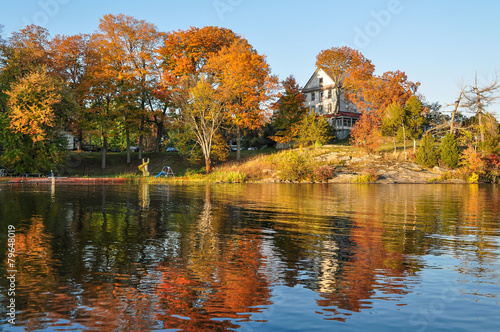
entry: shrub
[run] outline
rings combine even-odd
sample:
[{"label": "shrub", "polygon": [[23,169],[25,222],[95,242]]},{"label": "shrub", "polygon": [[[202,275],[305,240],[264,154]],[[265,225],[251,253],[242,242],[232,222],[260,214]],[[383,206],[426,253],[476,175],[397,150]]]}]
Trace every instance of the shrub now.
[{"label": "shrub", "polygon": [[494,183],[498,183],[500,178],[500,160],[498,156],[493,154],[489,155],[486,159],[486,166],[487,164],[486,170],[485,181],[487,182]]},{"label": "shrub", "polygon": [[454,135],[448,132],[443,138],[441,142],[440,149],[440,158],[443,165],[449,168],[455,168],[458,166],[460,159],[460,151],[457,140],[456,140]]},{"label": "shrub", "polygon": [[291,150],[277,156],[272,156],[276,163],[276,168],[279,173],[279,177],[283,180],[298,181],[311,179],[313,173],[314,163],[311,157],[306,154],[303,154],[297,151],[293,151]]},{"label": "shrub", "polygon": [[476,173],[472,173],[472,175],[466,180],[471,183],[475,183],[478,182],[479,178],[478,174]]},{"label": "shrub", "polygon": [[375,182],[378,178],[374,169],[368,169],[364,171],[359,175],[355,178],[354,182],[359,183],[364,183]]},{"label": "shrub", "polygon": [[335,168],[328,166],[323,166],[319,167],[316,167],[313,172],[313,176],[314,180],[318,181],[325,182],[329,179],[333,178],[335,175]]},{"label": "shrub", "polygon": [[468,148],[463,152],[460,163],[463,167],[471,173],[476,173],[480,175],[485,173],[486,165],[485,161],[482,157],[480,153],[478,153],[470,144]]},{"label": "shrub", "polygon": [[430,133],[426,133],[423,137],[420,143],[420,147],[416,150],[416,162],[421,165],[425,167],[431,167],[437,165],[438,159],[438,155],[435,149],[434,144],[434,138]]}]

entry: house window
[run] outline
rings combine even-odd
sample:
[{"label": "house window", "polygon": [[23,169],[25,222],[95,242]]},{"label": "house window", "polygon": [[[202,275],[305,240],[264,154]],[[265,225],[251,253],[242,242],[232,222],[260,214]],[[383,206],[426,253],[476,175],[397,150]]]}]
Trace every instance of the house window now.
[{"label": "house window", "polygon": [[328,99],[331,99],[332,97],[332,91],[330,88],[328,91]]},{"label": "house window", "polygon": [[315,101],[315,92],[312,92],[311,95],[311,101]]},{"label": "house window", "polygon": [[328,113],[330,113],[331,115],[332,111],[332,104],[330,104],[332,103],[328,104],[327,109]]},{"label": "house window", "polygon": [[319,85],[320,87],[323,86],[323,79],[321,76],[319,79]]},{"label": "house window", "polygon": [[322,90],[319,94],[319,100],[320,102],[323,101],[323,94]]},{"label": "house window", "polygon": [[352,119],[348,118],[344,118],[343,121],[343,126],[346,127],[351,127],[351,122],[350,120]]},{"label": "house window", "polygon": [[323,114],[323,105],[319,105],[319,109],[318,114],[321,115]]}]

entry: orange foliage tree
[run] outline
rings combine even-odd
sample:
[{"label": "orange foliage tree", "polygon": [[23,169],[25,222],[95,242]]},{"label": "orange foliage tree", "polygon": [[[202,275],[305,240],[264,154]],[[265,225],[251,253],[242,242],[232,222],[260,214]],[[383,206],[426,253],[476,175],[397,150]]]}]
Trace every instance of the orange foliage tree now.
[{"label": "orange foliage tree", "polygon": [[345,94],[346,99],[350,99],[350,95],[358,92],[360,83],[371,78],[374,70],[374,65],[358,51],[346,46],[341,47],[333,47],[329,49],[321,51],[316,58],[316,66],[326,72],[332,79],[335,83],[336,104],[334,114],[338,114],[340,107],[340,103],[341,97]]},{"label": "orange foliage tree", "polygon": [[[158,50],[161,62],[162,77],[160,87],[157,92],[162,98],[172,100],[173,116],[186,126],[190,130],[200,128],[202,135],[191,132],[184,134],[189,142],[192,136],[195,143],[201,147],[204,157],[207,171],[211,170],[211,163],[210,156],[216,133],[221,125],[218,106],[215,121],[198,117],[193,117],[193,107],[190,103],[193,95],[193,88],[197,86],[199,80],[205,80],[205,83],[211,85],[210,89],[216,89],[219,85],[214,83],[212,75],[207,69],[207,62],[222,49],[230,45],[239,37],[229,29],[210,26],[202,28],[191,27],[187,30],[172,31],[165,36],[164,45]],[[208,93],[208,89],[204,89],[203,98],[210,98],[204,101],[219,106],[224,96],[220,93]],[[199,126],[193,126],[193,121],[197,122]],[[210,125],[210,128],[205,128],[204,125]]]},{"label": "orange foliage tree", "polygon": [[[235,126],[239,137],[242,129],[254,129],[261,126],[266,117],[265,109],[266,103],[272,96],[268,93],[277,81],[271,76],[269,67],[264,57],[256,52],[247,41],[228,29],[216,27],[205,27],[203,28],[190,28],[189,30],[172,32],[166,35],[165,44],[159,51],[164,72],[162,78],[162,89],[165,95],[171,95],[180,120],[191,118],[190,114],[189,97],[192,93],[188,91],[201,79],[213,81],[212,88],[216,90],[217,99],[223,102],[226,122]],[[197,144],[201,146],[205,158],[207,171],[211,169],[209,164],[211,151],[205,149],[206,146],[212,148],[215,135],[207,135],[202,139],[195,133]],[[211,142],[206,142],[207,137]]]},{"label": "orange foliage tree", "polygon": [[50,41],[50,67],[54,74],[64,81],[70,87],[76,106],[67,119],[68,131],[73,132],[78,138],[78,149],[82,150],[83,134],[84,129],[90,124],[86,121],[86,98],[89,87],[87,76],[87,48],[89,39],[89,35],[79,34],[71,36],[62,36],[58,35]]},{"label": "orange foliage tree", "polygon": [[191,27],[190,29],[174,31],[170,32],[165,36],[164,45],[158,50],[164,71],[162,78],[163,88],[169,90],[174,90],[178,88],[178,84],[185,76],[193,76],[198,78],[201,73],[205,72],[205,66],[209,58],[217,54],[222,48],[230,46],[237,36],[234,32],[229,29],[211,26],[201,28]]},{"label": "orange foliage tree", "polygon": [[380,145],[381,133],[380,128],[378,124],[378,120],[375,115],[365,112],[356,123],[351,133],[351,144],[357,145],[364,149],[367,153],[371,153]]},{"label": "orange foliage tree", "polygon": [[273,90],[277,83],[276,78],[271,76],[270,69],[263,55],[258,54],[256,50],[244,39],[240,37],[235,40],[231,45],[223,48],[214,56],[209,59],[207,66],[208,70],[216,79],[220,85],[219,87],[227,102],[225,106],[229,122],[236,127],[237,141],[237,159],[240,159],[241,132],[245,129],[255,129],[259,128],[263,125],[266,118],[270,117],[270,114],[266,113],[266,103],[272,98],[272,94],[268,92]]},{"label": "orange foliage tree", "polygon": [[[115,101],[119,114],[123,119],[125,124],[127,147],[127,163],[130,163],[130,131],[139,128],[139,160],[142,156],[143,134],[147,114],[146,105],[150,106],[150,112],[154,111],[153,106],[154,91],[158,83],[157,68],[159,64],[157,50],[162,40],[164,34],[158,31],[155,25],[123,14],[115,15],[108,14],[101,19],[99,24],[100,42],[104,44],[102,56],[104,61],[105,70],[115,77],[118,95]],[[157,136],[157,148],[161,138]]]},{"label": "orange foliage tree", "polygon": [[357,90],[356,94],[350,94],[350,101],[354,103],[358,110],[362,111],[371,111],[378,119],[378,123],[380,123],[386,108],[391,104],[395,103],[403,107],[410,98],[416,94],[420,83],[414,83],[408,80],[407,76],[404,72],[398,71],[389,71],[380,76],[373,76],[368,79],[356,80]]}]

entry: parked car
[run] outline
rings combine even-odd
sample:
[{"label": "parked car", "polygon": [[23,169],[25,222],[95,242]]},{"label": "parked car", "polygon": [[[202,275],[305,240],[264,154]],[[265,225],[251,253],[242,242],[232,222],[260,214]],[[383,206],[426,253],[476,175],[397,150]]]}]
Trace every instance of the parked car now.
[{"label": "parked car", "polygon": [[173,147],[167,147],[166,152],[177,152],[177,149]]},{"label": "parked car", "polygon": [[258,149],[255,147],[249,147],[248,150],[253,150],[254,151]]},{"label": "parked car", "polygon": [[5,176],[6,176],[12,173],[13,172],[5,167],[6,166],[0,165],[0,177]]},{"label": "parked car", "polygon": [[139,151],[139,147],[137,146],[130,146],[130,151],[133,152],[137,152]]}]

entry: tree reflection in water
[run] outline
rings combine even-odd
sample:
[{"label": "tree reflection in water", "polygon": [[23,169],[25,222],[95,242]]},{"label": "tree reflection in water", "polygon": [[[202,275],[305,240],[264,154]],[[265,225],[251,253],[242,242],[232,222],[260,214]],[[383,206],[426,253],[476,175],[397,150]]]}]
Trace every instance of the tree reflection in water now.
[{"label": "tree reflection in water", "polygon": [[[17,292],[18,324],[30,330],[53,328],[59,326],[106,331],[124,330],[133,331],[157,329],[212,330],[236,329],[258,319],[261,325],[274,319],[274,307],[282,300],[272,291],[279,287],[293,288],[299,284],[313,292],[315,305],[302,310],[321,314],[324,320],[344,321],[353,314],[374,307],[376,300],[391,300],[401,306],[406,304],[405,296],[412,292],[426,266],[425,255],[448,255],[459,261],[454,270],[466,279],[479,285],[491,284],[498,279],[498,218],[500,206],[497,186],[465,186],[275,185],[234,185],[174,186],[141,184],[110,186],[9,186],[0,191],[0,226],[15,225],[17,230]],[[498,296],[486,287],[467,294],[476,298]],[[7,250],[1,249],[0,258],[3,262],[2,273],[6,274]],[[4,277],[0,283],[2,294],[9,287]],[[0,237],[1,248],[6,248],[6,237]],[[1,305],[0,314],[5,317],[5,305]]]}]

